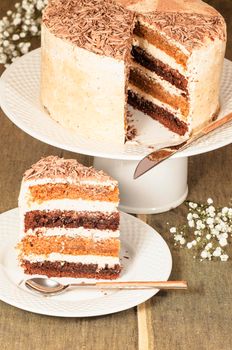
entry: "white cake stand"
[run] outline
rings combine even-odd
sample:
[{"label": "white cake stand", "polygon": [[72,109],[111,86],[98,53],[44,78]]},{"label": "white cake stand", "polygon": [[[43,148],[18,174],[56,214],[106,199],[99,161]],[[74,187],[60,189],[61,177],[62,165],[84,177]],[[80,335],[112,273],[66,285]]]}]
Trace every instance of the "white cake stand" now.
[{"label": "white cake stand", "polygon": [[[120,191],[120,210],[132,213],[160,213],[176,207],[184,201],[188,192],[187,179],[188,157],[213,150],[231,143],[232,139],[232,123],[227,124],[222,128],[195,143],[191,147],[159,165],[137,179],[133,180],[133,174],[139,160],[152,151],[151,146],[158,148],[178,141],[175,135],[169,132],[158,123],[136,112],[134,116],[136,126],[139,127],[140,133],[133,142],[123,145],[111,144],[101,141],[87,139],[63,128],[49,117],[44,111],[40,103],[39,94],[40,66],[40,50],[37,49],[16,60],[3,74],[0,80],[0,103],[3,110],[13,123],[30,135],[48,144],[70,151],[94,156],[94,166],[99,169],[103,169],[119,181]],[[232,62],[225,59],[220,96],[221,102],[221,110],[219,118],[232,112]]]}]

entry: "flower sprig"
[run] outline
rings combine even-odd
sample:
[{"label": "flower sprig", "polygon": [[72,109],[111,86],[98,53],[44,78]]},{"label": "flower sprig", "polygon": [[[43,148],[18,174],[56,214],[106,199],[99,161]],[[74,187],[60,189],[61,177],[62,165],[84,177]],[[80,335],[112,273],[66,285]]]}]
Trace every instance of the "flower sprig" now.
[{"label": "flower sprig", "polygon": [[213,204],[213,200],[208,197],[207,204],[203,204],[189,201],[186,204],[188,208],[187,221],[184,225],[177,227],[171,227],[169,232],[173,234],[173,238],[176,245],[194,250],[194,258],[199,257],[201,261],[204,260],[214,260],[227,261],[229,257],[226,249],[231,240],[232,234],[232,208],[227,207],[223,207],[216,208]]},{"label": "flower sprig", "polygon": [[42,9],[44,8],[47,3],[47,0],[23,0],[15,4],[14,10],[8,10],[6,14],[0,21],[0,64],[4,64],[6,66],[10,63],[14,61],[17,57],[28,52],[31,46],[31,38],[40,35],[40,29],[42,13]]}]

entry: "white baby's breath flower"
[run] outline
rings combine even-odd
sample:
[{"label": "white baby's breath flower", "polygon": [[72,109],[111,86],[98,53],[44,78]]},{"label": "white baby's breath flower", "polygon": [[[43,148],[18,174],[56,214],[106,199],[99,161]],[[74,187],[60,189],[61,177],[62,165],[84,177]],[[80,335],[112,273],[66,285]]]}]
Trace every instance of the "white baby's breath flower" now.
[{"label": "white baby's breath flower", "polygon": [[13,25],[15,26],[19,26],[17,25],[21,24],[21,18],[17,18],[19,17],[15,18],[13,21]]},{"label": "white baby's breath flower", "polygon": [[224,245],[225,247],[228,243],[226,238],[221,238],[219,241],[220,246],[224,247]]},{"label": "white baby's breath flower", "polygon": [[197,203],[189,202],[189,207],[193,209],[196,209],[197,207]]},{"label": "white baby's breath flower", "polygon": [[196,224],[196,228],[199,230],[204,229],[205,228],[205,224],[201,221],[203,220],[197,220]]},{"label": "white baby's breath flower", "polygon": [[208,250],[212,248],[212,243],[210,242],[208,243],[207,244],[205,247],[206,250]]},{"label": "white baby's breath flower", "polygon": [[20,36],[18,34],[14,34],[12,37],[12,40],[15,41],[19,40]]},{"label": "white baby's breath flower", "polygon": [[210,205],[207,210],[209,211],[207,212],[212,212],[213,211],[214,212],[215,211],[215,207],[211,205]]},{"label": "white baby's breath flower", "polygon": [[208,255],[207,251],[203,250],[201,253],[201,258],[205,259],[209,256]]},{"label": "white baby's breath flower", "polygon": [[229,257],[227,254],[222,254],[220,257],[221,261],[227,261]]},{"label": "white baby's breath flower", "polygon": [[184,237],[182,237],[179,242],[180,242],[181,245],[184,245],[186,241]]},{"label": "white baby's breath flower", "polygon": [[[173,230],[174,235],[175,245],[184,246],[188,249],[195,252],[194,256],[199,256],[201,260],[209,260],[207,261],[215,260],[226,261],[229,257],[225,250],[227,245],[229,244],[232,236],[232,208],[225,207],[223,208],[218,208],[213,205],[213,200],[209,197],[206,205],[192,202],[188,202],[188,212],[186,216],[187,222],[182,228],[178,227]],[[169,232],[172,232],[171,228]]]},{"label": "white baby's breath flower", "polygon": [[222,214],[224,215],[228,213],[228,207],[223,207],[222,210]]},{"label": "white baby's breath flower", "polygon": [[[9,10],[6,14],[0,21],[0,47],[4,49],[0,53],[0,63],[7,65],[14,60],[14,58],[28,52],[31,44],[30,40],[32,36],[38,36],[40,33],[40,26],[42,13],[42,9],[44,8],[47,3],[47,0],[23,0],[20,2],[16,3],[13,11]],[[17,46],[16,48],[11,44],[15,43],[19,43],[22,38],[27,38],[26,44],[21,47]]]},{"label": "white baby's breath flower", "polygon": [[182,239],[182,235],[178,234],[174,236],[174,240],[176,241],[180,241]]},{"label": "white baby's breath flower", "polygon": [[0,55],[0,64],[5,64],[7,61],[7,56],[5,54],[1,54],[3,55]]},{"label": "white baby's breath flower", "polygon": [[9,40],[4,40],[3,43],[3,47],[8,47],[10,43],[9,44]]},{"label": "white baby's breath flower", "polygon": [[170,229],[170,233],[176,233],[177,232],[176,227],[171,227]]},{"label": "white baby's breath flower", "polygon": [[188,223],[189,227],[194,227],[195,225],[194,220],[189,220]]},{"label": "white baby's breath flower", "polygon": [[201,233],[199,230],[195,230],[194,233],[194,235],[198,236],[199,235],[200,237]]},{"label": "white baby's breath flower", "polygon": [[214,257],[218,257],[221,256],[222,249],[219,247],[218,247],[214,250],[213,255]]},{"label": "white baby's breath flower", "polygon": [[206,222],[209,226],[210,225],[214,223],[214,219],[210,217],[208,218],[207,218]]}]

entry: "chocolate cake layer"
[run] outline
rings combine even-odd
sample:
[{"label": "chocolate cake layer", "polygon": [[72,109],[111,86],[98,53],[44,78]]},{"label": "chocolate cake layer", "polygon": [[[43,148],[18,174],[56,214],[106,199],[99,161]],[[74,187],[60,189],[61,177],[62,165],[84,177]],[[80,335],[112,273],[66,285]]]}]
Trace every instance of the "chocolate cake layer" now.
[{"label": "chocolate cake layer", "polygon": [[171,106],[176,109],[180,109],[181,112],[183,116],[187,117],[189,113],[189,106],[188,101],[185,96],[177,95],[173,95],[163,88],[163,86],[159,83],[152,79],[148,76],[138,69],[134,68],[131,68],[130,73],[130,83],[137,87],[147,94],[148,94],[157,99]]},{"label": "chocolate cake layer", "polygon": [[55,199],[62,199],[66,198],[71,199],[96,200],[103,201],[118,202],[119,191],[117,187],[112,189],[108,186],[99,186],[81,185],[81,186],[70,184],[64,184],[60,183],[56,184],[50,184],[48,183],[43,185],[38,185],[29,187],[31,195],[33,200],[35,200],[39,203],[46,200]]},{"label": "chocolate cake layer", "polygon": [[133,92],[134,91],[129,90],[128,93],[128,103],[134,107],[135,108],[143,112],[159,122],[172,131],[180,135],[184,135],[188,130],[188,128],[187,124],[181,121],[173,115],[173,114],[161,107],[156,105],[150,101],[146,100],[142,97]]},{"label": "chocolate cake layer", "polygon": [[138,22],[137,22],[134,29],[134,34],[146,40],[150,43],[166,53],[170,56],[174,58],[177,63],[182,65],[185,69],[187,64],[188,56],[183,53],[179,48],[170,44],[170,43],[166,38],[156,31],[148,28],[142,25]]},{"label": "chocolate cake layer", "polygon": [[173,85],[182,90],[188,93],[187,88],[187,86],[188,82],[186,78],[176,70],[163,63],[163,62],[153,57],[144,50],[137,46],[132,46],[132,50],[131,52],[132,56],[136,62],[165,79]]},{"label": "chocolate cake layer", "polygon": [[94,240],[89,238],[81,237],[54,236],[44,236],[40,237],[28,235],[29,236],[24,237],[19,244],[19,247],[23,254],[28,255],[32,254],[41,255],[45,254],[46,255],[53,253],[57,253],[75,255],[92,255],[111,256],[118,257],[120,248],[120,243],[119,239],[115,238],[104,239],[100,240]]},{"label": "chocolate cake layer", "polygon": [[21,261],[21,266],[23,267],[26,274],[34,274],[45,275],[49,277],[62,277],[85,278],[108,279],[114,279],[118,277],[121,271],[121,266],[118,264],[113,267],[108,267],[106,264],[105,268],[99,268],[97,264],[83,264],[79,263],[59,262],[51,262],[47,261],[41,262],[36,262],[32,263],[26,260]]},{"label": "chocolate cake layer", "polygon": [[98,229],[103,230],[107,229],[115,231],[119,228],[119,213],[117,212],[110,213],[94,212],[89,212],[63,211],[59,210],[45,211],[34,210],[26,213],[24,217],[24,222],[25,232],[29,229],[34,229],[38,227],[61,227],[72,228],[83,227],[89,229]]}]

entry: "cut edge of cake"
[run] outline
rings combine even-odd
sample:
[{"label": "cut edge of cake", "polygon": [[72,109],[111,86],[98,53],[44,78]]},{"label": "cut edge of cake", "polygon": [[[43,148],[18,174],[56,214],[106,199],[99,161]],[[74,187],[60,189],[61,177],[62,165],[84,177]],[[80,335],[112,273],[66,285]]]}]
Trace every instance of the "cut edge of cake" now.
[{"label": "cut edge of cake", "polygon": [[119,199],[118,183],[102,171],[98,171],[91,167],[86,167],[80,164],[75,160],[52,156],[42,159],[25,172],[22,183],[19,198],[20,224],[21,239],[17,247],[19,254],[19,262],[25,273],[44,275],[51,277],[61,277],[114,279],[119,276],[121,269],[119,257],[120,245],[120,236],[119,225],[120,219],[117,207]]}]

